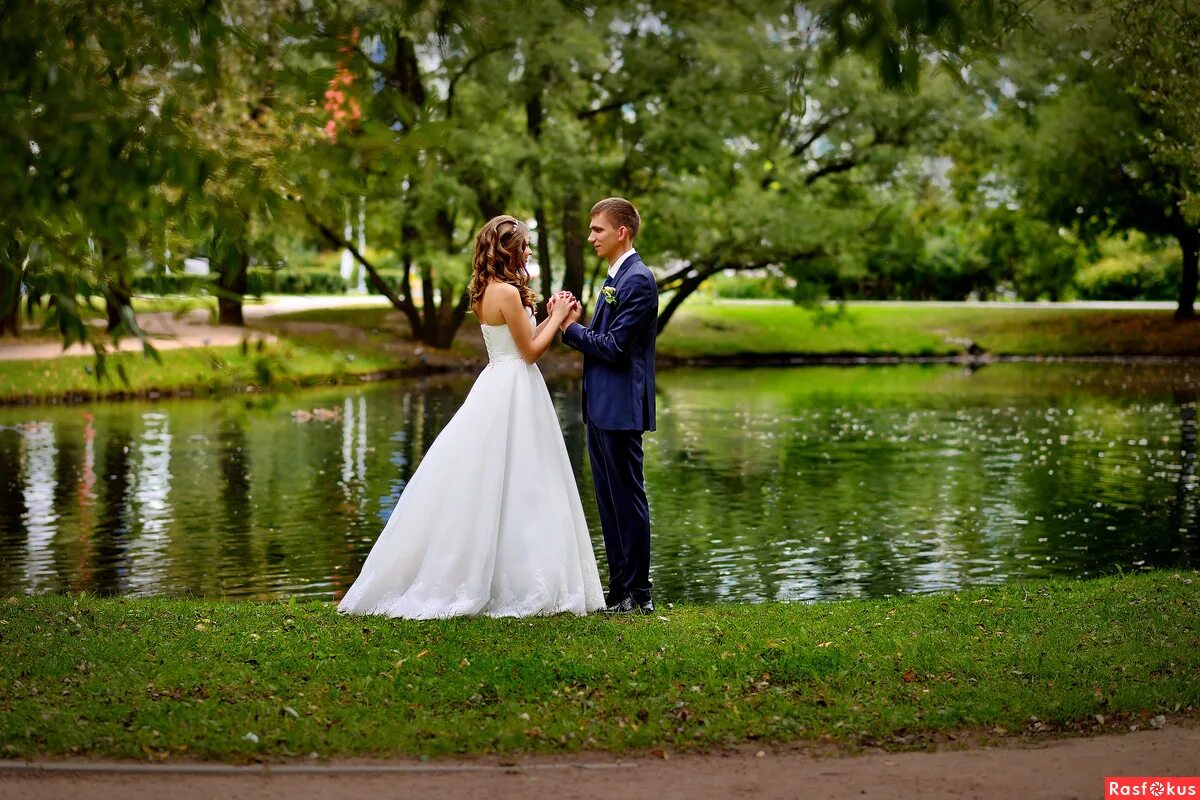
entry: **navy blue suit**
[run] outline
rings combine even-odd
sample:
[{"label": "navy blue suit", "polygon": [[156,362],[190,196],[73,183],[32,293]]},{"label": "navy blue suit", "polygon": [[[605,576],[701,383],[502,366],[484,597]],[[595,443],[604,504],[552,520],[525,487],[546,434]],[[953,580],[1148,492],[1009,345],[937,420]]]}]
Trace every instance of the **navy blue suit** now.
[{"label": "navy blue suit", "polygon": [[650,522],[643,475],[642,433],[655,430],[655,344],[657,328],[658,296],[654,276],[635,252],[626,258],[615,277],[604,282],[616,292],[613,304],[606,301],[603,292],[596,297],[596,309],[589,327],[574,322],[563,334],[563,342],[584,355],[583,402],[593,478],[609,568],[609,603],[618,602],[628,594],[641,604],[650,599]]}]

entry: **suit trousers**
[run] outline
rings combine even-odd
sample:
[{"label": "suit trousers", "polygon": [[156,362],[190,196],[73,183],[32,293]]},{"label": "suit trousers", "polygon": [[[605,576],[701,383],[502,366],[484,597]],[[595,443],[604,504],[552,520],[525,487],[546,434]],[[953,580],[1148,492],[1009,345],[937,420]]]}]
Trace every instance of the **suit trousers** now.
[{"label": "suit trousers", "polygon": [[644,482],[642,432],[634,430],[601,430],[589,421],[587,425],[588,448],[596,497],[609,569],[608,601],[617,603],[628,594],[640,604],[650,600],[650,517]]}]

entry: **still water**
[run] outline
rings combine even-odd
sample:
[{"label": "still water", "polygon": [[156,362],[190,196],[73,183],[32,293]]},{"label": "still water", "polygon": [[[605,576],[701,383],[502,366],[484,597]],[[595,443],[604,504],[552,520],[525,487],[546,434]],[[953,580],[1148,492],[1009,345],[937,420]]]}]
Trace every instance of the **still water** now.
[{"label": "still water", "polygon": [[[646,474],[654,528],[655,600],[696,602],[882,596],[1049,575],[1083,576],[1156,567],[1200,565],[1196,406],[1200,364],[998,364],[973,372],[954,366],[675,370],[660,374],[659,430],[645,437]],[[107,594],[269,599],[283,597],[337,599],[347,589],[422,455],[464,397],[471,380],[444,378],[260,397],[0,409],[0,594],[87,590]],[[551,386],[601,565],[603,550],[580,422],[577,383]],[[472,502],[471,485],[448,487],[446,503]],[[462,458],[486,457],[487,431],[480,431],[480,450]]]}]

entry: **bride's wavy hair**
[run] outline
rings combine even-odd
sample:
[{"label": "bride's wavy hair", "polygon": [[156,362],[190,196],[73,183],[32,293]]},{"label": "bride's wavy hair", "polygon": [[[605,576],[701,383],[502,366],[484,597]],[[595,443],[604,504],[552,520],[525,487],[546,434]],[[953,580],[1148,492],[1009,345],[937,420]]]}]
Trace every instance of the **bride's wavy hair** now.
[{"label": "bride's wavy hair", "polygon": [[529,287],[530,277],[526,269],[524,252],[530,241],[530,233],[526,226],[512,216],[500,215],[489,220],[477,233],[472,266],[472,275],[468,291],[471,308],[477,308],[488,285],[494,281],[504,282],[514,286],[520,291],[523,305],[534,309],[539,298]]}]

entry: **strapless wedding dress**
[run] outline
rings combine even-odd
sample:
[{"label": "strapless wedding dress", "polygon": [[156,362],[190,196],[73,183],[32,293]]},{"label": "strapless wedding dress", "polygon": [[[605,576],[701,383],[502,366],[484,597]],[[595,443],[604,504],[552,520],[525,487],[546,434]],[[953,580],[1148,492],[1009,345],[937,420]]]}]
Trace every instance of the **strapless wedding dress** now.
[{"label": "strapless wedding dress", "polygon": [[569,612],[581,615],[604,607],[604,597],[580,498],[553,404],[540,370],[524,361],[507,326],[480,325],[490,359],[458,411],[434,441],[413,474],[357,578],[337,608],[344,613],[426,619],[464,615],[523,616]]}]

